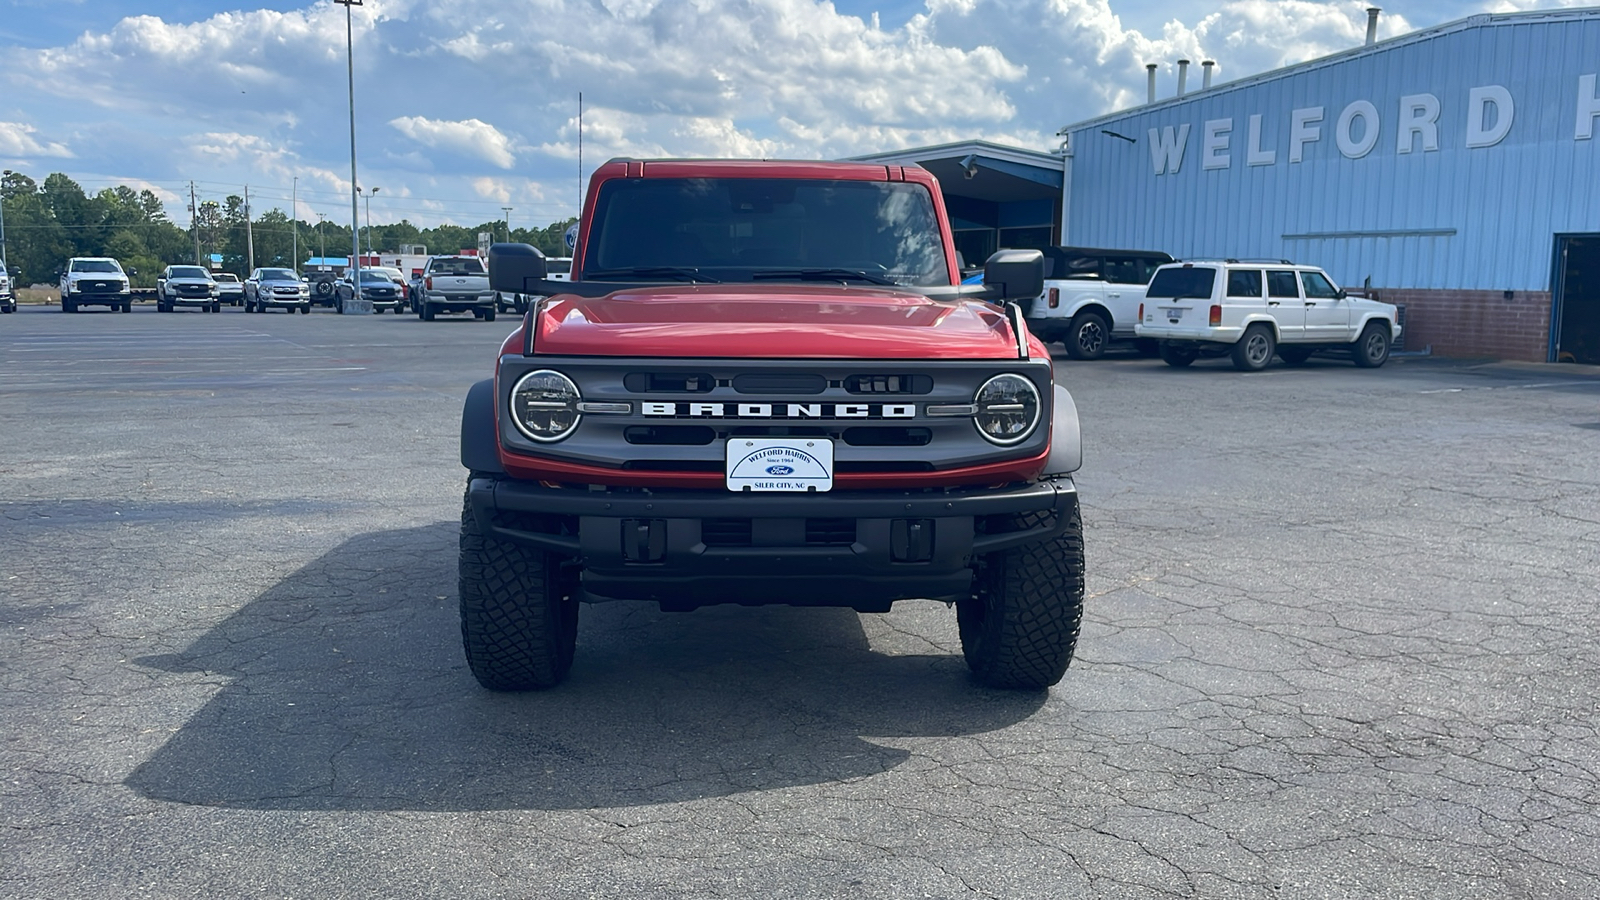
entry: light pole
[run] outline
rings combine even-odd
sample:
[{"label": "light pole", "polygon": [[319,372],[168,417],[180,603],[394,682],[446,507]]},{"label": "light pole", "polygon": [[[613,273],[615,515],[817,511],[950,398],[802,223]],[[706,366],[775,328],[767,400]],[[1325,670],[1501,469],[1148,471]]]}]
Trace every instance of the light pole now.
[{"label": "light pole", "polygon": [[322,226],[326,219],[325,215],[319,212],[318,233],[320,246],[319,255],[319,259],[326,259],[326,253],[325,232]]},{"label": "light pole", "polygon": [[13,174],[12,170],[7,169],[0,173],[0,274],[9,274],[4,229],[3,209],[4,195],[4,180]]},{"label": "light pole", "polygon": [[[360,246],[359,189],[357,185],[357,167],[353,64],[353,6],[363,5],[363,0],[333,0],[336,4],[345,5],[347,9],[347,67],[349,98],[352,187],[352,252],[350,272],[353,286],[360,287]],[[344,304],[343,311],[348,314],[369,314],[373,311],[370,303],[362,296],[359,290],[355,290],[352,301]]]},{"label": "light pole", "polygon": [[508,244],[511,240],[509,225],[509,215],[513,208],[508,206],[506,207],[501,207],[505,214],[504,218],[506,241]]},{"label": "light pole", "polygon": [[[370,215],[370,199],[382,189],[378,187],[374,187],[366,194],[366,223],[368,250],[369,256],[374,253],[372,238]],[[358,193],[361,189],[357,187]]]}]

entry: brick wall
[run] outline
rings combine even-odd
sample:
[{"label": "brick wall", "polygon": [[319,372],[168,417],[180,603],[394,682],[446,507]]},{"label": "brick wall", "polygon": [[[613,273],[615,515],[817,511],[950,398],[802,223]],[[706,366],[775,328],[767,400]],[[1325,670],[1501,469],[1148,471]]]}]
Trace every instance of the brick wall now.
[{"label": "brick wall", "polygon": [[1381,301],[1406,305],[1404,350],[1420,350],[1431,345],[1433,354],[1450,357],[1489,357],[1509,360],[1542,362],[1547,360],[1550,328],[1551,296],[1548,292],[1512,292],[1494,291],[1373,289]]}]

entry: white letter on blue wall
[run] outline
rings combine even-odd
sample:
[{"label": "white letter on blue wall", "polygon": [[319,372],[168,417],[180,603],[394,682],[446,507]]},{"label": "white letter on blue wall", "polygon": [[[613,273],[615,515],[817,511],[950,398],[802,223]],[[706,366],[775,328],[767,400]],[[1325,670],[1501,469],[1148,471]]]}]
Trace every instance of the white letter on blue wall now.
[{"label": "white letter on blue wall", "polygon": [[1439,150],[1437,121],[1442,107],[1437,97],[1430,93],[1403,96],[1400,100],[1400,116],[1397,153],[1408,154],[1414,151],[1416,137],[1421,136],[1423,151],[1435,151]]},{"label": "white letter on blue wall", "polygon": [[1204,150],[1202,158],[1203,168],[1207,170],[1230,168],[1231,157],[1228,152],[1233,122],[1232,118],[1205,121],[1204,127]]},{"label": "white letter on blue wall", "polygon": [[1324,107],[1320,107],[1296,109],[1292,111],[1291,123],[1289,159],[1291,163],[1302,163],[1304,144],[1321,140],[1321,127],[1314,124],[1324,120]]},{"label": "white letter on blue wall", "polygon": [[1276,160],[1276,150],[1262,150],[1261,145],[1261,136],[1262,114],[1251,115],[1249,121],[1249,138],[1247,162],[1251,166],[1274,165]]},{"label": "white letter on blue wall", "polygon": [[[1336,126],[1336,141],[1342,155],[1351,159],[1361,158],[1371,152],[1379,137],[1379,122],[1377,110],[1374,104],[1365,100],[1359,100],[1351,103],[1343,110]],[[1362,135],[1358,142],[1353,136],[1354,124],[1357,119],[1362,120]]]},{"label": "white letter on blue wall", "polygon": [[1158,175],[1179,173],[1184,156],[1190,125],[1186,123],[1178,126],[1175,136],[1173,126],[1165,126],[1159,134],[1155,128],[1149,129],[1149,135],[1154,173]]},{"label": "white letter on blue wall", "polygon": [[[1474,88],[1470,92],[1467,114],[1467,135],[1466,146],[1470,148],[1481,148],[1495,145],[1504,139],[1511,128],[1514,116],[1514,104],[1508,90],[1503,86],[1492,85]],[[1493,124],[1486,127],[1487,109],[1494,106],[1495,112]]]},{"label": "white letter on blue wall", "polygon": [[1588,140],[1593,138],[1594,119],[1600,115],[1600,96],[1596,96],[1596,74],[1588,74],[1580,77],[1579,81],[1577,115],[1575,134],[1575,140]]}]

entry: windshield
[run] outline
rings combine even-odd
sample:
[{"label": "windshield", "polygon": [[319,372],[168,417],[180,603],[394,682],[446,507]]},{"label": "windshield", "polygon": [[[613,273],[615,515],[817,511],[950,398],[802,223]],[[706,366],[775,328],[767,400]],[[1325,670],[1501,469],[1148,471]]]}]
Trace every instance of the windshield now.
[{"label": "windshield", "polygon": [[219,282],[232,283],[238,282],[238,277],[235,275],[227,273],[214,275],[214,280]]},{"label": "windshield", "polygon": [[177,278],[209,278],[208,273],[203,269],[199,267],[187,266],[178,266],[170,269],[170,277]]},{"label": "windshield", "polygon": [[392,278],[384,273],[367,270],[363,270],[360,277],[363,283],[392,284],[393,282]]},{"label": "windshield", "polygon": [[1157,272],[1146,293],[1147,298],[1196,299],[1210,299],[1215,279],[1215,270],[1210,268],[1193,268],[1177,267],[1164,269]]},{"label": "windshield", "polygon": [[486,274],[481,261],[474,258],[458,258],[456,259],[443,259],[435,260],[429,264],[428,273],[438,275],[456,275],[461,276]]},{"label": "windshield", "polygon": [[260,280],[275,281],[293,281],[298,280],[296,275],[292,270],[284,268],[271,268],[260,270]]},{"label": "windshield", "polygon": [[108,260],[77,260],[72,262],[70,271],[92,273],[121,273],[121,269],[116,262]]},{"label": "windshield", "polygon": [[691,179],[617,179],[603,183],[580,271],[584,280],[658,280],[671,274],[684,281],[826,280],[925,286],[950,284],[942,235],[929,191],[920,184],[809,179],[699,178]]}]

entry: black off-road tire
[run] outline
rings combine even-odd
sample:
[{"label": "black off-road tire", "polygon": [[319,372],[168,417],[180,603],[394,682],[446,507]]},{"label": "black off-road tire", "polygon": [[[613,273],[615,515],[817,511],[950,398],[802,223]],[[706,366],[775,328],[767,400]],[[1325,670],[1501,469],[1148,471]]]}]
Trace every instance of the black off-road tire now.
[{"label": "black off-road tire", "polygon": [[420,316],[423,321],[434,321],[436,313],[432,304],[424,303],[420,311]]},{"label": "black off-road tire", "polygon": [[1386,363],[1390,354],[1390,329],[1386,323],[1378,322],[1369,322],[1352,348],[1352,355],[1356,366],[1364,368],[1378,368]]},{"label": "black off-road tire", "polygon": [[[979,562],[972,596],[957,602],[957,618],[965,659],[974,677],[985,686],[1008,689],[1041,690],[1057,683],[1063,676],[1073,656],[1080,631],[1084,596],[1084,559],[1081,516],[1074,501],[1067,530],[1054,539],[1027,544],[985,556]],[[1044,514],[1032,514],[1015,519],[1014,528],[1032,527]]]},{"label": "black off-road tire", "polygon": [[1070,357],[1077,360],[1094,360],[1103,357],[1110,340],[1110,328],[1104,317],[1092,311],[1081,311],[1073,318],[1063,339],[1063,343]]},{"label": "black off-road tire", "polygon": [[1280,345],[1277,350],[1278,355],[1288,366],[1300,366],[1306,364],[1313,352],[1312,348]]},{"label": "black off-road tire", "polygon": [[464,502],[459,542],[458,585],[463,646],[470,670],[483,687],[498,691],[521,691],[551,688],[565,678],[574,658],[578,613],[577,580],[563,569],[560,556],[482,535],[468,500]]},{"label": "black off-road tire", "polygon": [[1169,366],[1179,368],[1190,366],[1198,357],[1198,351],[1191,347],[1187,347],[1171,342],[1162,341],[1157,352],[1161,359]]},{"label": "black off-road tire", "polygon": [[1269,364],[1276,350],[1276,340],[1272,329],[1265,324],[1257,323],[1249,327],[1235,344],[1230,355],[1234,366],[1237,370],[1251,372],[1264,370]]}]

